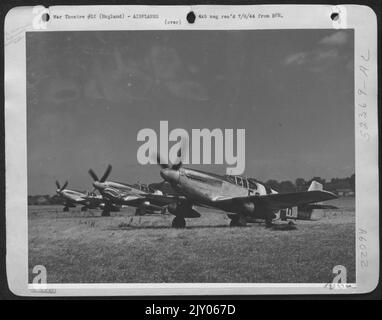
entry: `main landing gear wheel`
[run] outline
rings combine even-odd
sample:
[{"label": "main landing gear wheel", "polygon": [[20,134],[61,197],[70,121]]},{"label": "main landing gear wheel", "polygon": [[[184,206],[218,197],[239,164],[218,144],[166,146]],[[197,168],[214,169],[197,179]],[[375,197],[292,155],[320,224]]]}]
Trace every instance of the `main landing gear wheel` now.
[{"label": "main landing gear wheel", "polygon": [[272,220],[266,220],[265,223],[266,228],[270,228],[274,226],[273,225]]},{"label": "main landing gear wheel", "polygon": [[110,210],[103,210],[101,214],[102,217],[109,217],[110,215]]},{"label": "main landing gear wheel", "polygon": [[81,212],[86,212],[87,210],[87,208],[85,207],[81,207]]},{"label": "main landing gear wheel", "polygon": [[69,210],[69,208],[68,207],[64,207],[63,210],[63,212],[68,212]]},{"label": "main landing gear wheel", "polygon": [[186,224],[186,222],[184,218],[182,217],[178,217],[178,216],[174,218],[172,222],[172,227],[175,228],[181,228],[181,229],[185,228]]},{"label": "main landing gear wheel", "polygon": [[246,222],[241,219],[239,218],[241,217],[234,216],[231,218],[230,227],[241,227],[246,225]]},{"label": "main landing gear wheel", "polygon": [[144,210],[139,208],[136,208],[135,212],[135,216],[140,216],[144,215]]}]

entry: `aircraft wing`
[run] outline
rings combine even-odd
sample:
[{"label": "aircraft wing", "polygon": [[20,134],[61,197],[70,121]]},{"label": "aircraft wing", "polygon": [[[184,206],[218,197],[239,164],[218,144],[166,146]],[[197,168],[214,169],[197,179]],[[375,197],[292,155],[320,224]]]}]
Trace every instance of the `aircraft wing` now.
[{"label": "aircraft wing", "polygon": [[163,195],[150,193],[145,195],[144,199],[149,201],[155,203],[162,205],[167,205],[174,202],[178,200],[178,197],[177,197],[170,195]]},{"label": "aircraft wing", "polygon": [[326,191],[320,191],[311,191],[291,193],[281,194],[271,194],[260,197],[262,203],[265,203],[267,207],[277,210],[287,208],[309,204],[337,198],[337,196],[330,192]]},{"label": "aircraft wing", "polygon": [[134,202],[138,200],[144,200],[144,198],[140,196],[134,195],[128,195],[126,196],[122,196],[121,199],[128,204],[130,202]]},{"label": "aircraft wing", "polygon": [[242,197],[234,197],[216,198],[215,202],[223,204],[223,203],[232,204],[232,205],[248,201],[252,202],[256,205],[261,205],[273,210],[279,210],[281,209],[310,204],[337,198],[335,194],[328,191],[323,190],[321,185],[314,181],[308,191],[302,192],[289,193],[279,194],[278,193],[259,196],[254,196],[254,195]]},{"label": "aircraft wing", "polygon": [[77,198],[76,196],[74,200],[73,198],[73,202],[80,203],[85,202],[87,200],[86,197],[77,196]]},{"label": "aircraft wing", "polygon": [[276,210],[309,204],[337,198],[336,194],[326,191],[305,191],[307,192],[302,192],[279,194],[271,194],[260,196],[235,197],[231,198],[218,198],[213,202],[228,203],[233,203],[244,202],[249,201],[255,204],[265,206],[271,209]]},{"label": "aircraft wing", "polygon": [[310,204],[303,207],[307,207],[309,209],[339,209],[339,207],[332,205],[328,205],[317,203],[319,204]]},{"label": "aircraft wing", "polygon": [[149,202],[155,205],[160,206],[165,206],[177,200],[178,199],[173,196],[166,196],[158,194],[153,194],[149,193],[151,194],[137,195],[126,195],[120,198],[123,200],[124,204],[129,205],[129,204],[134,205],[141,204],[139,203]]}]

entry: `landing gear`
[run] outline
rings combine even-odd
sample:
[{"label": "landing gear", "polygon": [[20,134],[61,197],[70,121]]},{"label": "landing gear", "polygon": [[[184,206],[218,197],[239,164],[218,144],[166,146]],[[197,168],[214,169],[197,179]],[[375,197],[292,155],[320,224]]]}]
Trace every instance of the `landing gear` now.
[{"label": "landing gear", "polygon": [[172,227],[174,228],[178,228],[182,229],[185,228],[186,224],[186,222],[184,218],[179,216],[177,216],[173,219],[172,223]]},{"label": "landing gear", "polygon": [[108,209],[104,209],[101,214],[102,217],[109,217],[110,215],[110,210]]},{"label": "landing gear", "polygon": [[85,207],[81,207],[81,212],[86,212],[87,211],[87,207],[83,206]]},{"label": "landing gear", "polygon": [[136,208],[135,212],[135,216],[140,216],[144,215],[144,209],[138,208]]},{"label": "landing gear", "polygon": [[68,212],[69,210],[69,209],[66,205],[63,209],[63,212]]},{"label": "landing gear", "polygon": [[230,218],[231,218],[230,227],[241,227],[246,225],[246,221],[244,219],[237,215],[231,215]]},{"label": "landing gear", "polygon": [[266,228],[270,228],[273,227],[273,224],[271,219],[267,219],[266,218],[265,223]]}]

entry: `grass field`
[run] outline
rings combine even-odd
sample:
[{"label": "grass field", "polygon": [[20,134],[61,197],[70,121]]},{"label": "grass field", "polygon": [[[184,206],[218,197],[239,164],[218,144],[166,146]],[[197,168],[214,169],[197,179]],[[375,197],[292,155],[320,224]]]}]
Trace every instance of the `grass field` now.
[{"label": "grass field", "polygon": [[334,276],[331,271],[335,265],[342,265],[347,268],[348,282],[355,282],[355,221],[354,198],[342,198],[329,202],[341,208],[337,210],[326,210],[313,216],[314,221],[297,221],[297,229],[288,231],[267,229],[262,224],[250,224],[246,227],[229,227],[229,220],[225,215],[213,210],[198,208],[203,217],[196,219],[187,219],[187,228],[182,230],[170,228],[172,215],[162,215],[135,217],[132,209],[126,209],[122,212],[112,213],[112,217],[100,217],[100,210],[83,213],[77,207],[69,212],[62,212],[62,206],[29,206],[29,274],[31,280],[33,265],[44,265],[47,269],[48,283],[95,283],[192,282],[307,283],[324,283],[331,282]]}]

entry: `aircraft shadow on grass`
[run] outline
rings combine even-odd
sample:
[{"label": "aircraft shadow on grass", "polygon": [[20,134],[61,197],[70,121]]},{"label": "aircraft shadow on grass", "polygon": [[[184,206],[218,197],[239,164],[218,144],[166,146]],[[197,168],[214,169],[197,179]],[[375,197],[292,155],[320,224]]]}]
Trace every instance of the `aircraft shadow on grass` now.
[{"label": "aircraft shadow on grass", "polygon": [[[144,229],[151,229],[155,230],[166,229],[174,229],[170,226],[157,225],[159,226],[151,225],[127,225],[125,226],[119,226],[106,228],[105,230],[120,231],[124,231]],[[235,229],[244,228],[250,228],[254,225],[249,225],[237,227],[232,227],[227,224],[221,224],[219,225],[204,225],[192,226],[188,226],[183,229],[178,229],[181,230],[202,229],[217,228],[231,228]],[[295,230],[297,229],[296,225],[282,224],[276,224],[269,228],[267,228],[271,231],[284,231]]]},{"label": "aircraft shadow on grass", "polygon": [[[175,229],[171,227],[171,225],[166,226],[160,225],[154,226],[156,225],[127,225],[125,226],[119,226],[106,228],[106,230],[121,231],[137,230],[142,229],[158,229],[156,230],[163,229]],[[199,229],[218,228],[233,228],[228,225],[200,225],[198,226],[187,226],[184,228],[178,230],[181,230]],[[242,228],[247,228],[252,226],[248,225],[247,226],[239,227]]]}]

